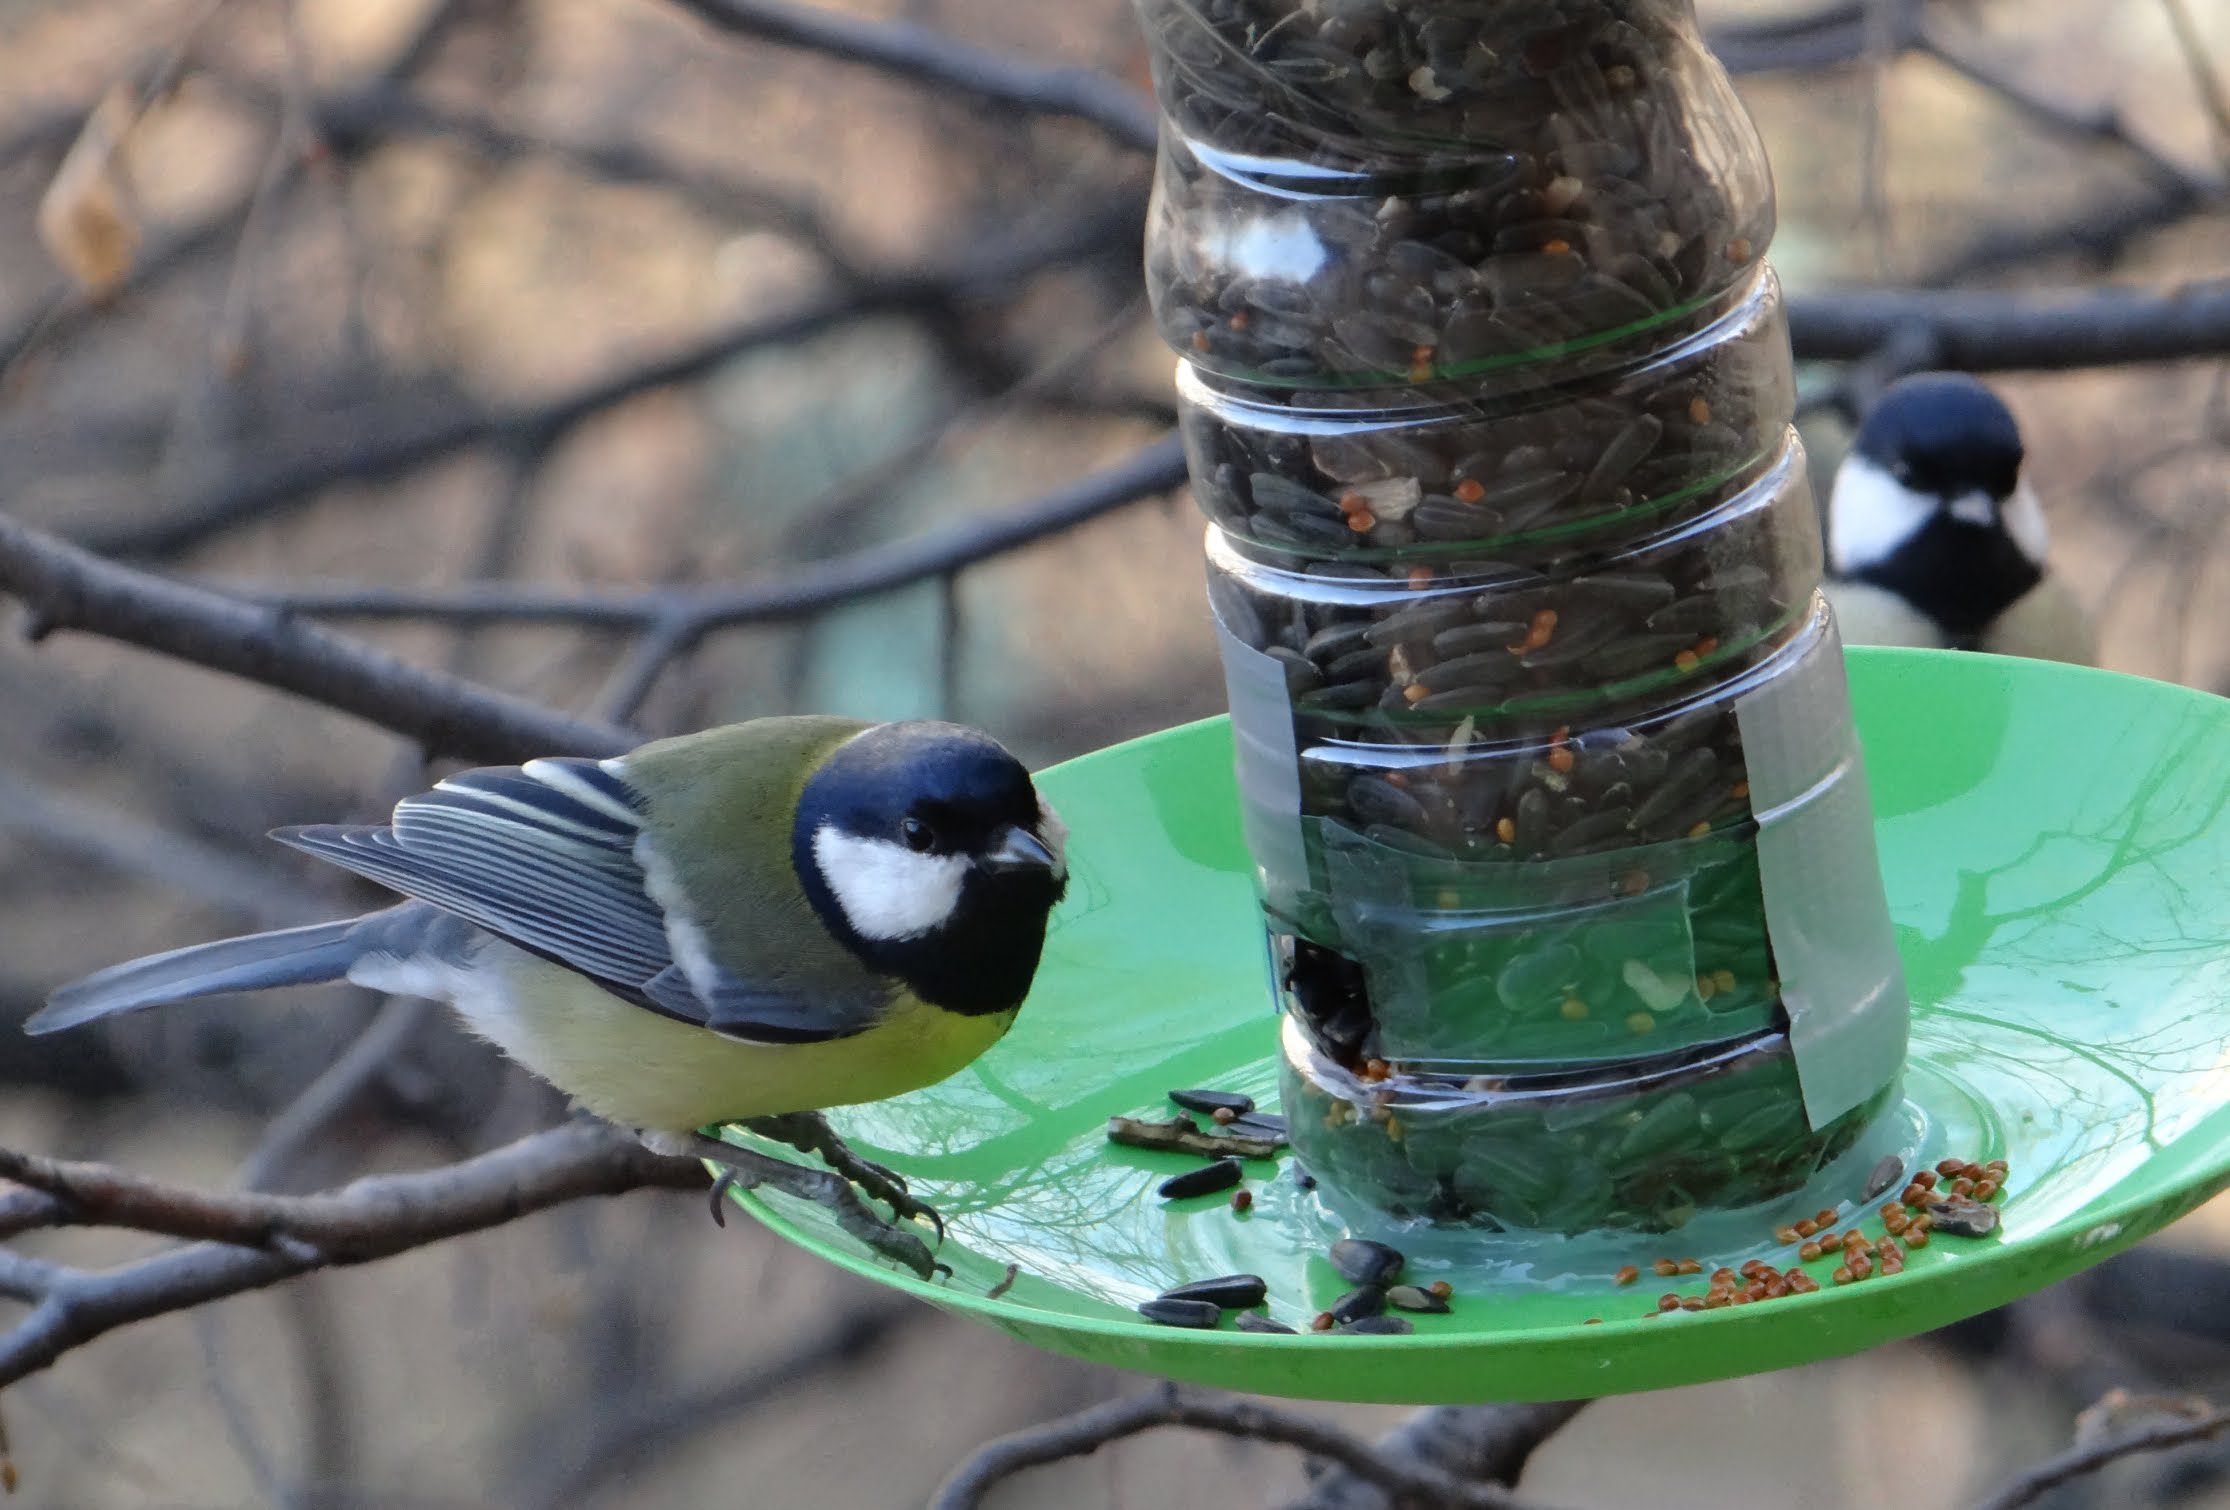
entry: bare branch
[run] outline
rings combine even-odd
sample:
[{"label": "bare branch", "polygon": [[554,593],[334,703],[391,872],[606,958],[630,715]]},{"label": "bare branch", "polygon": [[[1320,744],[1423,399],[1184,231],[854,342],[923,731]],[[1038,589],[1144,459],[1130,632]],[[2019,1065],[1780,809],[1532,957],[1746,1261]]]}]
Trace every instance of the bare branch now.
[{"label": "bare branch", "polygon": [[511,1499],[520,1510],[560,1510],[581,1505],[597,1491],[694,1436],[717,1429],[774,1398],[792,1394],[819,1376],[848,1370],[870,1360],[904,1335],[910,1324],[931,1313],[925,1308],[904,1302],[876,1300],[840,1314],[826,1326],[771,1361],[758,1361],[731,1378],[654,1399],[629,1398],[600,1414],[586,1438],[570,1442],[545,1457],[543,1471]]},{"label": "bare branch", "polygon": [[2176,360],[2230,353],[2230,281],[2161,292],[2111,287],[2058,295],[1972,291],[1855,290],[1790,298],[1792,336],[1799,359],[1848,361],[1864,358],[1904,331],[1923,332],[1934,343],[1936,365],[1964,371],[2060,370]]},{"label": "bare branch", "polygon": [[496,583],[427,590],[372,588],[293,589],[258,596],[258,602],[288,613],[347,619],[438,619],[467,622],[501,620],[658,631],[688,645],[714,628],[800,619],[849,602],[959,571],[1050,537],[1131,503],[1163,495],[1185,482],[1184,462],[1178,439],[1172,434],[1107,469],[1018,509],[785,570],[766,582],[706,588],[657,588],[609,595]]},{"label": "bare branch", "polygon": [[585,421],[631,399],[698,378],[747,351],[795,344],[859,319],[1007,293],[1019,278],[1136,243],[1144,206],[1117,203],[1085,222],[1032,237],[1006,237],[971,251],[943,270],[881,277],[785,314],[742,322],[652,361],[616,372],[539,403],[503,409],[463,408],[393,433],[364,435],[355,428],[298,442],[292,451],[167,507],[150,523],[142,506],[110,524],[72,531],[76,541],[105,555],[162,557],[176,554],[240,524],[308,503],[319,490],[340,482],[387,479],[457,453],[490,444],[547,446]]},{"label": "bare branch", "polygon": [[989,1442],[961,1466],[931,1500],[931,1510],[976,1510],[992,1487],[1024,1469],[1090,1453],[1113,1442],[1160,1427],[1181,1426],[1292,1447],[1329,1460],[1399,1500],[1473,1510],[1517,1510],[1521,1502],[1502,1488],[1464,1482],[1434,1466],[1411,1462],[1371,1446],[1325,1422],[1249,1400],[1199,1397],[1166,1383],[1149,1393],[1108,1403]]},{"label": "bare branch", "polygon": [[0,517],[0,591],[16,597],[30,610],[33,636],[64,629],[85,631],[303,696],[411,738],[431,753],[486,760],[513,760],[563,753],[606,755],[622,752],[636,742],[620,729],[574,718],[463,679],[422,668],[286,613],[111,563],[36,530]]},{"label": "bare branch", "polygon": [[1917,21],[1904,38],[1906,45],[1933,58],[2046,129],[2122,150],[2147,177],[2163,186],[2179,189],[2195,198],[2219,197],[2224,187],[2221,181],[2185,168],[2136,135],[2118,109],[2105,105],[2089,109],[2071,107],[2054,93],[2031,88],[2018,71],[1993,62],[1953,42],[1931,23]]},{"label": "bare branch", "polygon": [[[1437,1407],[1419,1411],[1378,1441],[1378,1452],[1398,1460],[1418,1463],[1472,1483],[1516,1484],[1533,1452],[1581,1412],[1585,1401],[1527,1404]],[[1287,1510],[1389,1510],[1390,1502],[1382,1487],[1349,1471],[1326,1475]]]},{"label": "bare branch", "polygon": [[1091,70],[1037,64],[970,46],[926,26],[906,21],[879,21],[773,0],[672,0],[678,6],[722,31],[752,36],[865,66],[909,81],[956,91],[1023,114],[1073,118],[1094,127],[1119,146],[1150,153],[1156,142],[1156,115],[1151,103],[1115,79]]},{"label": "bare branch", "polygon": [[2175,1448],[2230,1433],[2230,1411],[2216,1410],[2189,1419],[2162,1421],[2133,1432],[2077,1447],[2025,1470],[1977,1506],[1977,1510],[2014,1510],[2034,1503],[2054,1488],[2099,1471],[2126,1458]]},{"label": "bare branch", "polygon": [[0,1201],[0,1235],[42,1227],[97,1225],[200,1240],[108,1271],[82,1271],[0,1252],[0,1294],[33,1303],[31,1314],[0,1339],[0,1387],[46,1367],[67,1352],[123,1325],[200,1305],[330,1266],[366,1262],[503,1223],[573,1200],[646,1188],[689,1189],[706,1181],[701,1164],[654,1154],[616,1127],[583,1122],[546,1131],[461,1163],[419,1172],[366,1179],[329,1193],[305,1196],[202,1192],[167,1185],[103,1165],[63,1162],[0,1149],[0,1175],[27,1188]]}]

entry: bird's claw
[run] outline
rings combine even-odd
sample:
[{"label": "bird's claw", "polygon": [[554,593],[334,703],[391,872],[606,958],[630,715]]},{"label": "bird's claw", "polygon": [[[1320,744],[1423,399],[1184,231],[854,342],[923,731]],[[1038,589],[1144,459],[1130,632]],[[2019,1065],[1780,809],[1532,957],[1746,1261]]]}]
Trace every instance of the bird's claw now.
[{"label": "bird's claw", "polygon": [[[769,1186],[827,1209],[841,1228],[875,1252],[908,1268],[925,1281],[952,1270],[935,1261],[921,1237],[876,1214],[860,1197],[848,1175],[828,1169],[813,1169],[707,1138],[699,1140],[698,1153],[721,1168],[713,1186],[716,1222],[721,1219],[720,1200],[729,1188]],[[933,1211],[900,1192],[899,1199],[936,1219]],[[903,1220],[914,1214],[892,1201],[893,1208]]]},{"label": "bird's claw", "polygon": [[947,1234],[942,1216],[935,1208],[911,1195],[907,1181],[900,1174],[853,1151],[817,1112],[751,1120],[746,1126],[817,1157],[871,1198],[888,1206],[898,1220],[926,1219],[932,1226],[941,1245]]},{"label": "bird's claw", "polygon": [[713,1181],[709,1193],[710,1215],[716,1227],[726,1228],[727,1193],[738,1184],[737,1172],[730,1168],[723,1168]]}]

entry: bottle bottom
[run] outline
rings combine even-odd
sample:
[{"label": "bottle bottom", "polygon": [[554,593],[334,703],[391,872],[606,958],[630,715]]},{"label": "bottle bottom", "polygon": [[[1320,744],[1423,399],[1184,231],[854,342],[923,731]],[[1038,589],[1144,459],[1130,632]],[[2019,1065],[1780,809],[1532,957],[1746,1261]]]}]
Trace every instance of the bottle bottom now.
[{"label": "bottle bottom", "polygon": [[1574,1072],[1500,1077],[1344,1069],[1318,1050],[1290,1016],[1281,1033],[1280,1091],[1293,1149],[1334,1205],[1347,1200],[1394,1219],[1480,1231],[1577,1236],[1594,1232],[1660,1233],[1685,1228],[1702,1212],[1759,1206],[1794,1193],[1853,1148],[1898,1100],[1896,1077],[1859,1105],[1816,1129],[1809,1123],[1787,1036],[1773,1030],[1730,1044]]}]

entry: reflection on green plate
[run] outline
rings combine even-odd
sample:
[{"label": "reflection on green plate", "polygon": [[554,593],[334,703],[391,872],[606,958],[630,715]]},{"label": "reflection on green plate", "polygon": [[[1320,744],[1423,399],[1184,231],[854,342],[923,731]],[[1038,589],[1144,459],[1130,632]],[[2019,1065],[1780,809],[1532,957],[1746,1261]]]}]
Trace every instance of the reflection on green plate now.
[{"label": "reflection on green plate", "polygon": [[[1074,831],[1075,876],[1030,1002],[1007,1039],[972,1070],[927,1091],[832,1118],[861,1149],[905,1172],[950,1221],[949,1278],[929,1285],[868,1256],[810,1208],[748,1194],[736,1199],[782,1234],[839,1264],[1047,1348],[1109,1365],[1258,1393],[1389,1403],[1548,1399],[1652,1389],[1794,1365],[1926,1330],[2039,1289],[2159,1230],[2230,1181],[2230,703],[2180,688],[2080,669],[1972,655],[1861,649],[1849,657],[1892,905],[1917,1011],[1902,1136],[1931,1161],[1946,1151],[2012,1163],[2002,1233],[1984,1240],[1938,1239],[1900,1275],[1735,1309],[1643,1319],[1665,1281],[1614,1286],[1615,1263],[1686,1252],[1680,1236],[1512,1252],[1482,1238],[1476,1260],[1431,1270],[1456,1285],[1453,1314],[1418,1317],[1414,1336],[1324,1337],[1181,1331],[1144,1324],[1130,1308],[1181,1280],[1247,1270],[1270,1280],[1272,1314],[1302,1325],[1344,1287],[1319,1256],[1334,1229],[1289,1178],[1250,1164],[1256,1209],[1242,1217],[1220,1196],[1166,1204],[1153,1186],[1194,1159],[1114,1148],[1103,1137],[1110,1114],[1169,1115],[1167,1088],[1208,1085],[1270,1096],[1275,1027],[1221,719],[1165,732],[1056,767],[1043,783]],[[1786,1251],[1755,1246],[1697,1254],[1711,1265]],[[1001,1299],[986,1298],[1011,1262],[1019,1275]]]}]

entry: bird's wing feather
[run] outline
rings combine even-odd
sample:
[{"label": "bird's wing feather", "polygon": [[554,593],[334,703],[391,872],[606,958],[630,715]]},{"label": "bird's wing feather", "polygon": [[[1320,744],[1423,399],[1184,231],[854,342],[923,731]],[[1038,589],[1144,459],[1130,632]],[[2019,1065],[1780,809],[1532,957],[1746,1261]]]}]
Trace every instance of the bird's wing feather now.
[{"label": "bird's wing feather", "polygon": [[707,958],[676,964],[670,912],[651,895],[636,849],[641,836],[638,799],[622,780],[593,761],[539,759],[524,766],[466,771],[397,806],[391,825],[322,825],[279,830],[274,838],[461,917],[543,957],[585,974],[639,1005],[734,1038],[773,1043],[821,1042],[859,1032],[873,1021],[872,1001],[807,1000],[735,977]]}]

